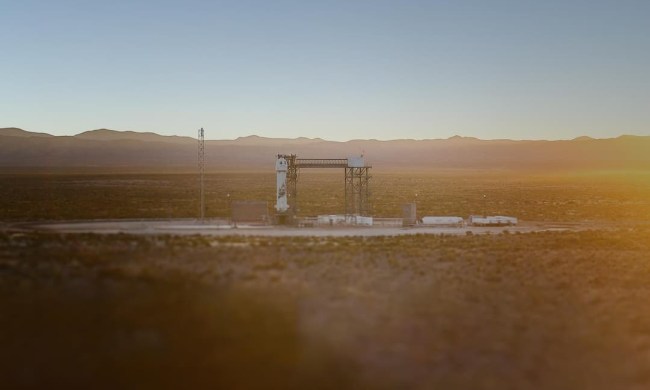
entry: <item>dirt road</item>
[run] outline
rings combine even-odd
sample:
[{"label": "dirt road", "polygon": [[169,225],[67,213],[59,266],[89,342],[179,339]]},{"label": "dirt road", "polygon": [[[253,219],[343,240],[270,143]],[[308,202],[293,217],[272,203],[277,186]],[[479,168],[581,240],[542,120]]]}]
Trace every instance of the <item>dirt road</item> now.
[{"label": "dirt road", "polygon": [[387,227],[383,226],[369,227],[340,226],[330,227],[312,227],[306,228],[251,225],[241,225],[234,226],[223,220],[211,220],[204,223],[194,220],[104,220],[82,221],[63,221],[47,223],[24,223],[13,225],[6,225],[5,229],[9,228],[66,233],[81,233],[114,234],[120,233],[154,235],[166,234],[177,235],[192,235],[197,234],[215,236],[267,236],[271,237],[300,236],[336,237],[355,236],[365,237],[428,234],[438,235],[499,234],[505,231],[512,233],[525,233],[547,231],[577,231],[597,228],[601,229],[605,227],[587,223],[580,224],[576,223],[566,224],[535,222],[523,222],[516,226],[486,227],[467,226],[455,227],[444,226],[436,227],[427,226],[403,227]]}]

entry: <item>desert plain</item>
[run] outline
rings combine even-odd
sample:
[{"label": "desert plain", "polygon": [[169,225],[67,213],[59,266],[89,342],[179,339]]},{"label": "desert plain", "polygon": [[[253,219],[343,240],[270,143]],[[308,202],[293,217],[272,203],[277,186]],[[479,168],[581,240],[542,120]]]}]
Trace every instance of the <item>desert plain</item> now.
[{"label": "desert plain", "polygon": [[[401,203],[417,201],[418,215],[504,214],[517,216],[523,224],[557,227],[528,233],[506,228],[457,234],[415,232],[409,235],[343,236],[294,236],[170,234],[99,234],[38,229],[32,225],[81,221],[133,220],[174,222],[197,216],[197,174],[94,172],[6,173],[0,176],[0,302],[2,378],[10,387],[93,386],[117,387],[137,383],[146,387],[255,388],[644,388],[650,385],[650,215],[650,177],[646,171],[617,171],[543,172],[444,170],[440,171],[376,173],[373,177],[373,211],[376,216],[399,217]],[[207,217],[216,220],[228,217],[228,199],[273,199],[275,180],[272,172],[209,172],[206,176]],[[300,178],[300,213],[307,216],[336,211],[343,203],[340,175],[315,171]]]}]

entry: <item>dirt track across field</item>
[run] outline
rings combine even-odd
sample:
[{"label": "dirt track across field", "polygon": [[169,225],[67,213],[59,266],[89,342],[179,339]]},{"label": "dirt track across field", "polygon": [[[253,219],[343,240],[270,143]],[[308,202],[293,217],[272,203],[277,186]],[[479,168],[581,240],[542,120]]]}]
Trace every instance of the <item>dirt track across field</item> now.
[{"label": "dirt track across field", "polygon": [[176,235],[193,235],[197,234],[215,236],[313,236],[332,237],[355,236],[363,237],[426,234],[464,235],[469,234],[497,234],[507,231],[511,233],[525,233],[547,231],[576,231],[592,229],[601,229],[605,227],[592,223],[576,223],[566,224],[535,222],[523,222],[516,226],[485,227],[467,226],[456,227],[442,226],[389,227],[383,226],[365,227],[345,226],[323,227],[282,227],[276,226],[242,225],[234,226],[223,220],[211,220],[204,223],[194,220],[95,220],[93,221],[65,221],[46,223],[26,223],[10,226],[14,229],[20,229],[57,232],[61,233],[132,234],[159,235],[165,234]]}]

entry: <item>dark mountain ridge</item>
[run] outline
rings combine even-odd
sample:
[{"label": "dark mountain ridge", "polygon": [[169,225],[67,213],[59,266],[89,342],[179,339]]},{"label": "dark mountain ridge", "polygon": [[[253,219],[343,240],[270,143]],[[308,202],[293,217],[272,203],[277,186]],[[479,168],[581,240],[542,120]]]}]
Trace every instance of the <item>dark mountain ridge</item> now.
[{"label": "dark mountain ridge", "polygon": [[[234,140],[206,140],[206,162],[209,169],[240,169],[273,170],[275,157],[279,153],[292,153],[305,158],[342,158],[363,153],[368,163],[381,170],[426,169],[549,169],[556,170],[593,169],[650,169],[650,136],[624,136],[600,140],[582,136],[572,140],[545,141],[541,140],[482,140],[470,137],[455,136],[447,139],[410,140],[406,139],[386,141],[372,140],[355,140],[344,142],[328,141],[317,138],[278,139],[255,136],[241,137]],[[53,136],[48,134],[28,132],[17,128],[0,129],[0,167],[5,169],[15,167],[53,168],[90,167],[113,168],[194,168],[197,162],[197,140],[190,137],[165,136],[154,133],[125,132],[105,129],[88,131],[74,136]]]}]

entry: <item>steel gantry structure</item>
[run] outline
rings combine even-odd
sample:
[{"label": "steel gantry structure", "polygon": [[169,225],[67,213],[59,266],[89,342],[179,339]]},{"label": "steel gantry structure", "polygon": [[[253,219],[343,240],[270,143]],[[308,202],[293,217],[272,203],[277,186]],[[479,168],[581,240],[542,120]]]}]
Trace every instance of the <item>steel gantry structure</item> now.
[{"label": "steel gantry structure", "polygon": [[276,163],[277,183],[277,195],[276,210],[281,214],[295,216],[297,212],[297,185],[300,169],[313,168],[333,168],[344,169],[345,197],[345,214],[367,216],[371,211],[369,182],[371,178],[370,173],[371,166],[365,165],[363,156],[358,157],[331,159],[311,159],[299,158],[294,154],[278,154]]},{"label": "steel gantry structure", "polygon": [[348,166],[345,169],[345,211],[346,215],[356,215],[367,216],[371,213],[369,200],[370,196],[369,181],[371,177],[369,171],[371,167],[369,166],[356,167]]},{"label": "steel gantry structure", "polygon": [[203,224],[205,217],[204,187],[205,156],[205,150],[204,129],[201,127],[198,131],[198,159],[199,181],[199,198],[200,196],[199,213],[200,220]]}]

